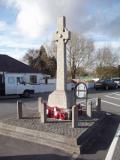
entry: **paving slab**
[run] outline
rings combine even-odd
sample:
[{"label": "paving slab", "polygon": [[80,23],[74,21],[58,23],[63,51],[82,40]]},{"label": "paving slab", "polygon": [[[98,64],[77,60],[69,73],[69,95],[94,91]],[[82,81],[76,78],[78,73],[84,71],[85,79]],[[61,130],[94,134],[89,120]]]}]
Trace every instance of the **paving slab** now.
[{"label": "paving slab", "polygon": [[9,137],[1,135],[0,136],[0,160],[71,160],[71,156],[73,156],[65,153],[65,152],[52,147],[50,147],[43,145],[38,144],[25,141]]}]

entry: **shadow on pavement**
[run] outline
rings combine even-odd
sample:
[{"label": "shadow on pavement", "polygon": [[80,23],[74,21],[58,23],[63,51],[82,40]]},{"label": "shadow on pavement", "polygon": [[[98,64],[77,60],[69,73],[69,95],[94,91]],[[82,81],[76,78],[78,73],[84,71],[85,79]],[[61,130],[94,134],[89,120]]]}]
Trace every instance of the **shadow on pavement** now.
[{"label": "shadow on pavement", "polygon": [[4,156],[0,157],[0,160],[70,160],[70,157],[57,155],[53,154],[47,154],[43,155],[24,155],[10,156]]},{"label": "shadow on pavement", "polygon": [[[114,137],[117,130],[118,126],[120,122],[120,116],[111,114],[112,115],[108,115],[103,128],[95,138],[93,142],[90,143],[92,144],[88,144],[88,149],[84,150],[81,155],[80,157],[84,159],[88,159],[88,157],[92,158],[92,156],[94,157],[93,160],[96,156],[96,160],[100,158],[100,156],[103,160],[104,159],[106,155],[112,141]],[[102,155],[100,155],[99,151],[100,153],[102,150]]]}]

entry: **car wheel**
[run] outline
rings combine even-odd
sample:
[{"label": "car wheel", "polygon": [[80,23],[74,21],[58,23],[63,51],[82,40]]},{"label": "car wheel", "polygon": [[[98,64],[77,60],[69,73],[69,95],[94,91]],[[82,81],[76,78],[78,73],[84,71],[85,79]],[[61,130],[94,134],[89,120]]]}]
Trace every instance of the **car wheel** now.
[{"label": "car wheel", "polygon": [[25,98],[31,97],[30,96],[30,95],[29,91],[24,91],[23,96]]},{"label": "car wheel", "polygon": [[118,89],[118,85],[117,84],[115,88]]},{"label": "car wheel", "polygon": [[20,94],[19,97],[22,98],[23,98],[23,94]]},{"label": "car wheel", "polygon": [[109,86],[105,86],[105,89],[108,90],[109,90]]}]

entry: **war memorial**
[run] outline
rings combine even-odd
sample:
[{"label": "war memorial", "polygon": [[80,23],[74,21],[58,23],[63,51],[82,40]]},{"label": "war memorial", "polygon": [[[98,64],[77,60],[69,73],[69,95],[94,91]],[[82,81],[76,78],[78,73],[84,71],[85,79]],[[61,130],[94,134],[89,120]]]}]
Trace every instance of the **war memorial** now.
[{"label": "war memorial", "polygon": [[[18,101],[16,105],[16,115],[8,117],[6,117],[0,121],[0,134],[13,137],[15,138],[46,145],[52,147],[57,148],[63,150],[69,154],[75,154],[79,155],[90,147],[95,138],[99,133],[99,131],[103,128],[106,117],[105,113],[101,111],[101,98],[93,99],[89,99],[86,97],[87,91],[84,87],[84,84],[78,84],[75,90],[67,91],[66,83],[67,79],[66,48],[67,43],[70,39],[70,32],[66,27],[66,17],[58,17],[57,24],[57,30],[54,35],[54,39],[57,45],[57,67],[56,86],[56,90],[49,95],[47,101],[40,97],[38,99],[38,110],[36,113],[28,112],[25,117],[24,110],[24,102]],[[79,98],[80,94],[86,92],[82,96],[87,99],[85,105],[79,104],[81,103],[76,103],[76,98]]]}]

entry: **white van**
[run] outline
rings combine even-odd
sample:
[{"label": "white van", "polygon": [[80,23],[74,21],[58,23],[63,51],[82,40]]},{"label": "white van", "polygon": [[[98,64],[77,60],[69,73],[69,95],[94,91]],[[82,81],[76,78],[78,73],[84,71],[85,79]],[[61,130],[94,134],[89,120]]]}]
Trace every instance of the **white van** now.
[{"label": "white van", "polygon": [[31,95],[29,94],[34,94],[34,85],[26,83],[25,78],[26,77],[22,75],[24,74],[4,74],[4,78],[1,74],[0,77],[0,96],[9,95],[18,95],[26,97],[28,97]]}]

